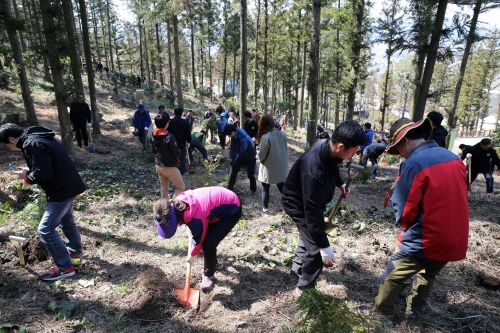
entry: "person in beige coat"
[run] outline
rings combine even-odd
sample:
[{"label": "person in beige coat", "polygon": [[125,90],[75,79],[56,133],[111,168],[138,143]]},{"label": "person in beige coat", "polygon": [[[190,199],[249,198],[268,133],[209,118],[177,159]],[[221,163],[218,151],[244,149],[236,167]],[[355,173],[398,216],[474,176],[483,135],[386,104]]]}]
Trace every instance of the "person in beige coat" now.
[{"label": "person in beige coat", "polygon": [[285,133],[275,128],[275,121],[271,115],[265,113],[259,121],[256,143],[261,145],[257,156],[260,161],[258,179],[262,184],[263,189],[262,192],[263,214],[268,216],[268,206],[270,194],[270,184],[276,184],[280,192],[283,192],[284,182],[288,174],[289,168],[289,161],[287,143],[287,137]]}]

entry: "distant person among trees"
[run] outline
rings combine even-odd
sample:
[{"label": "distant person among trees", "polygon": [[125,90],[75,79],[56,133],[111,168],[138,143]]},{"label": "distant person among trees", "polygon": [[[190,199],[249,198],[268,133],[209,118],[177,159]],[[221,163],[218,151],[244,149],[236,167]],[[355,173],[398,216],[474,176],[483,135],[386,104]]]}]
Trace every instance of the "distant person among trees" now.
[{"label": "distant person among trees", "polygon": [[101,73],[103,72],[103,65],[100,60],[97,65],[97,71]]},{"label": "distant person among trees", "polygon": [[262,212],[265,216],[269,214],[268,209],[270,194],[270,184],[276,184],[279,191],[283,193],[284,182],[288,174],[289,166],[289,160],[287,142],[287,137],[285,133],[275,128],[274,118],[268,114],[264,114],[259,122],[259,129],[257,134],[256,143],[261,145],[257,155],[260,161],[258,176],[258,180],[262,183],[262,203],[263,207]]},{"label": "distant person among trees", "polygon": [[371,123],[368,122],[364,124],[363,128],[364,128],[366,140],[364,144],[361,146],[360,147],[357,153],[360,154],[361,154],[368,145],[372,144],[373,140],[373,131],[371,128]]},{"label": "distant person among trees", "polygon": [[193,130],[193,126],[195,121],[195,118],[193,116],[193,110],[188,110],[186,117],[186,119],[188,122],[189,126],[189,130],[191,131]]},{"label": "distant person among trees", "polygon": [[165,106],[163,105],[159,105],[158,108],[158,114],[166,113],[168,114],[165,109]]},{"label": "distant person among trees", "polygon": [[[50,129],[39,126],[30,127],[25,131],[17,125],[9,123],[0,126],[0,141],[12,150],[22,151],[27,167],[23,167],[14,172],[18,178],[23,179],[30,184],[38,184],[46,194],[47,206],[38,227],[38,234],[41,241],[53,259],[56,267],[39,278],[44,281],[52,281],[74,276],[75,272],[71,257],[78,258],[83,254],[80,234],[74,220],[73,213],[73,204],[76,196],[84,192],[86,187],[66,150],[60,141],[55,138],[55,133]],[[64,244],[55,228],[60,227],[66,239]]]},{"label": "distant person among trees", "polygon": [[77,100],[73,101],[70,107],[70,121],[72,124],[75,131],[78,147],[82,148],[82,136],[83,138],[83,143],[85,148],[89,148],[88,143],[88,138],[87,127],[92,127],[91,118],[91,112],[89,106],[86,102],[83,94],[79,94]]},{"label": "distant person among trees", "polygon": [[179,157],[181,156],[181,152],[173,135],[168,130],[170,119],[169,113],[164,112],[156,115],[154,119],[156,127],[152,135],[152,147],[155,158],[155,165],[159,178],[161,190],[161,197],[168,199],[169,186],[169,182],[173,183],[175,187],[175,190],[172,198],[174,198],[186,189],[180,172],[177,166]]},{"label": "distant person among trees", "polygon": [[222,105],[221,104],[220,102],[215,110],[217,115],[219,116],[225,111]]},{"label": "distant person among trees", "polygon": [[136,86],[137,88],[141,88],[142,79],[141,78],[138,74],[136,77]]},{"label": "distant person among trees", "polygon": [[324,132],[324,128],[322,124],[320,123],[318,123],[316,129],[316,137],[319,138],[320,134]]},{"label": "distant person among trees", "polygon": [[349,120],[337,125],[330,139],[318,141],[299,157],[292,167],[286,179],[283,191],[282,202],[285,213],[289,215],[297,226],[299,233],[299,239],[292,265],[291,278],[298,280],[296,294],[301,295],[304,289],[315,288],[317,279],[325,266],[332,266],[335,261],[334,252],[329,242],[325,229],[324,213],[326,206],[333,198],[335,187],[338,187],[344,197],[348,195],[346,185],[340,176],[339,164],[344,160],[351,158],[356,152],[360,145],[366,142],[366,138],[362,128],[357,122]]},{"label": "distant person among trees", "polygon": [[210,142],[214,143],[215,141],[216,143],[215,136],[215,132],[217,127],[217,123],[216,125],[217,120],[215,114],[213,113],[211,108],[209,108],[207,112],[206,112],[204,116],[205,124],[205,130],[210,132]]},{"label": "distant person among trees", "polygon": [[222,187],[203,187],[183,192],[173,200],[163,198],[154,203],[154,220],[157,226],[158,234],[165,239],[170,239],[176,232],[178,225],[185,224],[189,229],[193,239],[188,242],[190,250],[186,260],[193,264],[197,255],[203,250],[204,266],[200,288],[203,292],[213,290],[215,280],[214,275],[216,270],[221,270],[223,266],[217,259],[217,246],[229,233],[238,222],[242,214],[241,202],[236,194]]},{"label": "distant person among trees", "polygon": [[149,87],[149,81],[145,75],[143,78],[144,87],[146,88]]},{"label": "distant person among trees", "polygon": [[254,173],[255,173],[256,157],[256,151],[253,142],[244,130],[235,127],[235,125],[228,124],[224,128],[224,134],[231,138],[231,170],[227,188],[233,192],[237,176],[242,167],[246,167],[248,176],[250,183],[250,189],[252,194],[256,195],[256,181]]},{"label": "distant person among trees", "polygon": [[287,130],[286,129],[288,117],[286,113],[284,112],[282,116],[280,122],[282,132],[283,131]]},{"label": "distant person among trees", "polygon": [[434,111],[430,111],[427,116],[430,120],[432,124],[433,130],[429,140],[434,140],[440,146],[444,148],[448,148],[446,146],[446,138],[448,134],[448,132],[441,124],[444,118],[442,114],[438,112]]},{"label": "distant person among trees", "polygon": [[218,133],[220,144],[220,145],[222,149],[225,149],[226,141],[225,143],[226,137],[224,130],[225,126],[229,123],[227,121],[225,118],[224,113],[222,113],[217,121]]},{"label": "distant person among trees", "polygon": [[143,147],[142,152],[146,152],[146,148],[147,144],[146,139],[149,128],[152,124],[152,122],[149,111],[145,109],[145,105],[141,103],[142,104],[138,104],[137,110],[134,115],[134,124],[135,130],[141,143]]},{"label": "distant person among trees", "polygon": [[174,109],[174,118],[170,119],[169,132],[176,138],[177,144],[181,152],[180,160],[179,165],[179,169],[182,176],[186,173],[186,156],[191,140],[191,132],[189,128],[189,123],[187,119],[182,118],[183,113],[183,109],[179,107]]},{"label": "distant person among trees", "polygon": [[[462,159],[464,155],[468,158],[470,158],[471,168],[471,183],[477,178],[478,174],[482,173],[486,180],[486,193],[493,193],[493,175],[492,175],[495,165],[497,166],[497,175],[500,175],[500,160],[495,150],[491,146],[491,140],[488,138],[484,138],[478,143],[463,152]],[[468,186],[472,186],[469,183]]]},{"label": "distant person among trees", "polygon": [[192,163],[193,161],[193,150],[196,149],[201,153],[204,161],[208,161],[208,156],[206,148],[204,147],[206,143],[206,131],[202,130],[203,131],[192,133],[191,138],[191,142],[188,151],[189,157]]},{"label": "distant person among trees", "polygon": [[251,139],[255,142],[256,137],[258,132],[258,125],[256,121],[252,118],[252,113],[248,111],[245,111],[244,114],[243,114],[246,120],[244,124],[244,128],[245,132],[249,135]]},{"label": "distant person among trees", "polygon": [[365,167],[367,164],[368,159],[372,163],[371,170],[370,179],[375,179],[377,174],[378,163],[378,159],[384,152],[386,148],[386,144],[382,142],[380,143],[374,143],[366,147],[363,152],[360,164]]},{"label": "distant person among trees", "polygon": [[256,109],[252,109],[252,116],[254,120],[258,123],[259,123],[259,117],[258,110]]},{"label": "distant person among trees", "polygon": [[236,128],[239,122],[239,118],[238,120],[235,116],[235,114],[232,110],[230,113],[229,111],[229,118],[227,119],[228,123],[228,124],[233,125],[234,125]]}]

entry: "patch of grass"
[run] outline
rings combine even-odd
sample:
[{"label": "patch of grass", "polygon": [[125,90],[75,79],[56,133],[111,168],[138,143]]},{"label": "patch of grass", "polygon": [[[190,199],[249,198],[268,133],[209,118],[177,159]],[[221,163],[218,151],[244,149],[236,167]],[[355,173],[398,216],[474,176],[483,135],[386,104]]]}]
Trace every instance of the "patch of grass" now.
[{"label": "patch of grass", "polygon": [[120,297],[122,297],[131,293],[133,288],[133,285],[130,283],[126,282],[122,282],[120,285],[114,286],[113,285],[112,290]]}]

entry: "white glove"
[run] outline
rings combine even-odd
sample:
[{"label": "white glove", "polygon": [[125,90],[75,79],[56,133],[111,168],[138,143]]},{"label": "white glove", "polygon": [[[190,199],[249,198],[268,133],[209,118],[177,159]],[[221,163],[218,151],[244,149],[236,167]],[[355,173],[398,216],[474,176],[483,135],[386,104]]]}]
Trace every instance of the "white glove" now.
[{"label": "white glove", "polygon": [[254,142],[257,140],[253,137],[251,138],[252,142],[256,143]]},{"label": "white glove", "polygon": [[189,255],[186,260],[186,262],[188,262],[192,265],[194,264],[195,260],[196,257],[194,255],[194,257],[190,255]]},{"label": "white glove", "polygon": [[145,129],[146,131],[150,128],[148,127],[144,127],[144,131]]},{"label": "white glove", "polygon": [[343,197],[346,198],[349,193],[350,193],[350,189],[347,189],[346,191],[346,185],[344,182],[344,184],[339,187],[338,187],[341,192]]},{"label": "white glove", "polygon": [[466,158],[470,159],[472,156],[469,152],[466,156]]},{"label": "white glove", "polygon": [[87,127],[92,127],[92,123],[87,123]]},{"label": "white glove", "polygon": [[332,247],[330,246],[327,248],[322,248],[321,247],[320,252],[323,262],[323,264],[326,266],[332,266],[335,261],[334,252]]},{"label": "white glove", "polygon": [[189,149],[190,145],[189,143],[186,143],[186,149]]}]

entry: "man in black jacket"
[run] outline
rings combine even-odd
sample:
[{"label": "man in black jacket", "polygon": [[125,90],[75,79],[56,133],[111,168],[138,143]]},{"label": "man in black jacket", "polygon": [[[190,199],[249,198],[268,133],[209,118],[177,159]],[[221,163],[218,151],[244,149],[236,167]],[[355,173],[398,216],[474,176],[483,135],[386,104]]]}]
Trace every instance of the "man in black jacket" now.
[{"label": "man in black jacket", "polygon": [[257,122],[253,119],[252,114],[251,112],[245,110],[244,114],[243,114],[246,120],[244,127],[245,132],[249,135],[251,139],[255,142],[258,130],[258,126]]},{"label": "man in black jacket", "polygon": [[440,146],[444,148],[448,148],[446,146],[446,138],[448,134],[448,131],[441,125],[442,121],[444,118],[442,114],[438,112],[434,111],[430,111],[427,116],[431,121],[433,129],[432,133],[429,139],[429,140],[433,140]]},{"label": "man in black jacket", "polygon": [[92,127],[91,120],[91,112],[89,106],[85,101],[83,94],[79,94],[77,100],[73,101],[70,107],[70,120],[76,133],[76,136],[78,147],[82,147],[82,135],[83,137],[83,141],[85,148],[88,148],[88,138],[87,127]]},{"label": "man in black jacket", "polygon": [[182,118],[183,109],[179,107],[174,109],[174,118],[170,119],[169,131],[175,138],[178,146],[181,151],[181,154],[179,166],[179,170],[182,176],[186,171],[186,153],[188,148],[191,141],[191,132],[189,128],[189,124],[188,120]]},{"label": "man in black jacket", "polygon": [[297,225],[300,237],[296,250],[290,274],[291,278],[298,278],[296,293],[300,295],[303,289],[314,288],[324,265],[332,266],[334,262],[334,252],[329,243],[325,229],[324,215],[325,207],[333,198],[335,187],[338,187],[344,197],[348,194],[345,189],[345,184],[341,178],[338,164],[354,155],[361,145],[365,143],[366,137],[363,128],[356,122],[350,120],[342,123],[334,130],[331,139],[318,140],[310,149],[300,156],[291,169],[285,182],[282,199],[283,209]]},{"label": "man in black jacket", "polygon": [[[30,184],[38,184],[45,192],[47,199],[47,207],[38,228],[38,234],[40,239],[53,259],[56,267],[48,273],[39,277],[45,281],[53,281],[75,275],[71,257],[80,257],[82,253],[81,238],[73,217],[73,204],[75,197],[85,191],[86,187],[68,154],[61,142],[55,138],[55,133],[48,128],[37,126],[29,128],[25,131],[17,125],[10,123],[0,126],[0,141],[13,150],[22,151],[28,167],[15,172],[19,178],[23,179]],[[55,229],[60,226],[67,240],[65,245]]]},{"label": "man in black jacket", "polygon": [[500,175],[500,160],[495,150],[491,146],[491,140],[488,138],[484,138],[477,144],[463,151],[462,160],[464,157],[470,158],[471,168],[471,183],[475,180],[479,173],[483,174],[486,180],[486,193],[493,193],[493,177],[492,173],[495,165],[497,166],[497,175]]}]

